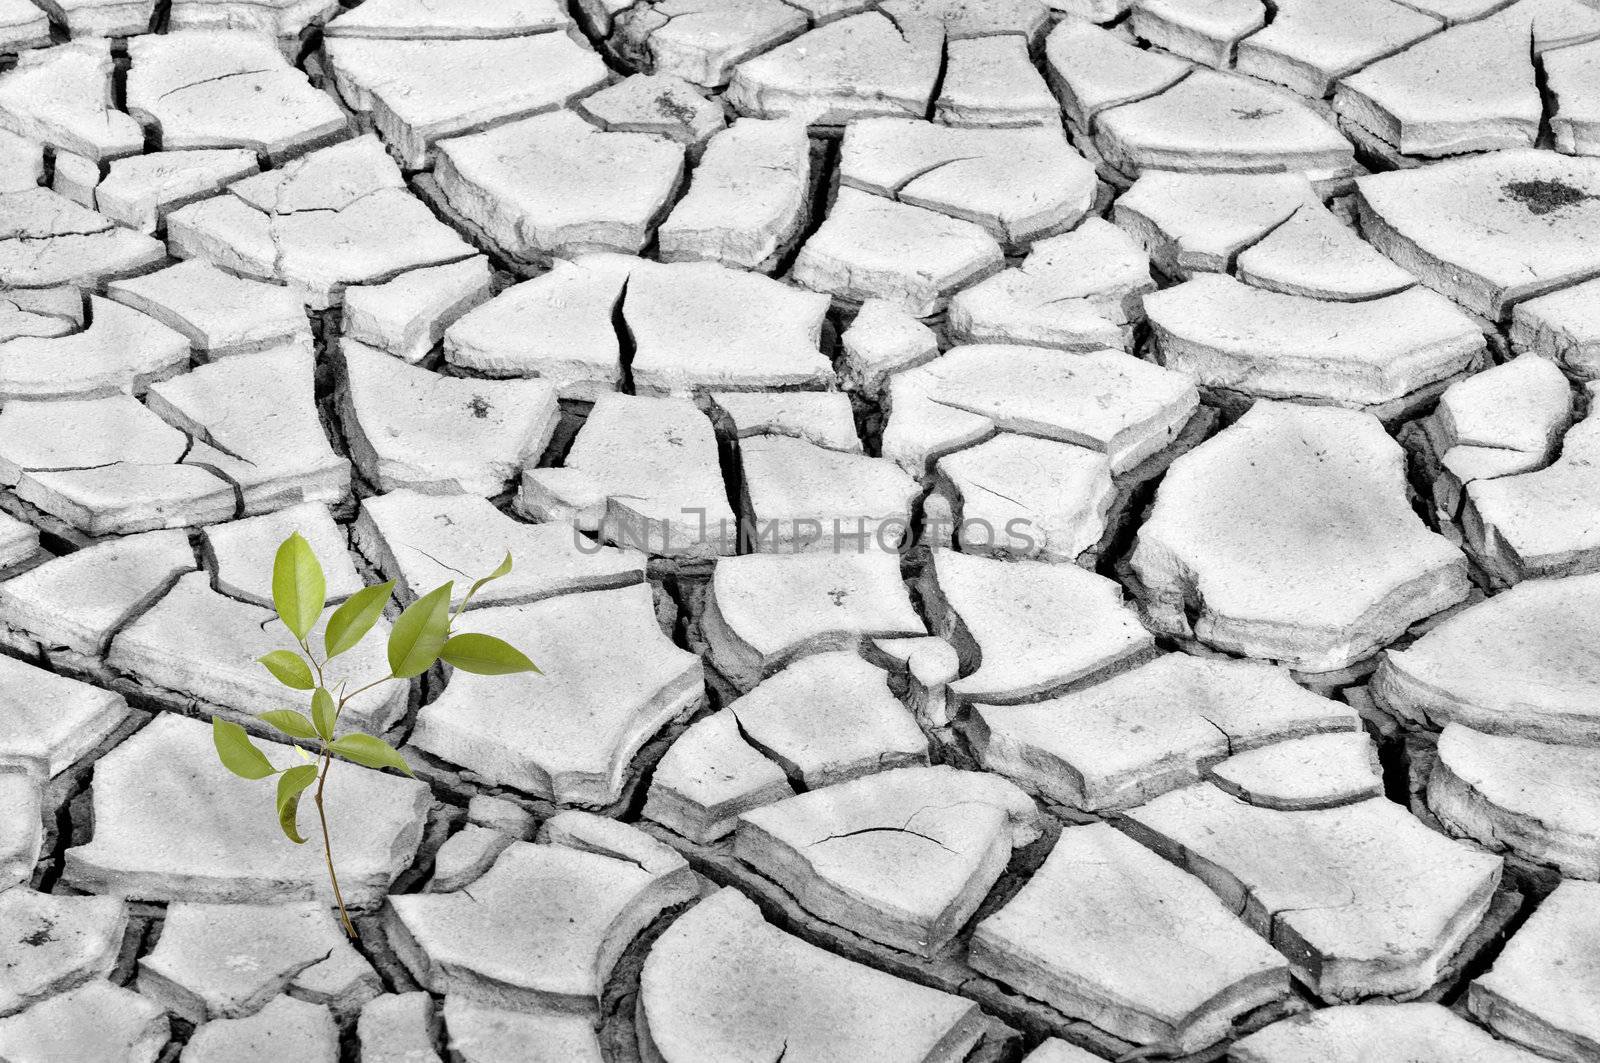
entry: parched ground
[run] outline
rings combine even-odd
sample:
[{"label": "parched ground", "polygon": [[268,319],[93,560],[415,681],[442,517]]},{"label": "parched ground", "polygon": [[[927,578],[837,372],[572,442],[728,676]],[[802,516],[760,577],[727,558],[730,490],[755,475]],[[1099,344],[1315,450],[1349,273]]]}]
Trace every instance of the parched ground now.
[{"label": "parched ground", "polygon": [[[1157,1059],[1262,1063],[1598,1063],[1600,1051],[1600,383],[1600,6],[1571,0],[456,0],[452,0],[0,0],[0,884],[0,1059],[8,1063],[1041,1063]],[[338,930],[319,848],[282,839],[267,784],[236,780],[215,761],[208,716],[241,721],[288,765],[255,714],[295,702],[252,660],[286,639],[270,608],[273,549],[299,530],[327,567],[330,607],[369,581],[395,579],[400,603],[516,558],[463,619],[524,649],[546,673],[500,678],[434,671],[360,697],[350,722],[403,748],[418,779],[340,764],[329,785],[337,860],[360,940]],[[388,614],[373,643],[336,661],[332,679],[381,676]]]}]

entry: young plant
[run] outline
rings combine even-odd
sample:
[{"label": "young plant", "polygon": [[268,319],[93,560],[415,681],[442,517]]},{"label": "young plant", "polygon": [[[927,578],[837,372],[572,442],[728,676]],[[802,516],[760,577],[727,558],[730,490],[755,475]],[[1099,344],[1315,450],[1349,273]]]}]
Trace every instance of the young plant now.
[{"label": "young plant", "polygon": [[295,746],[305,763],[285,768],[274,767],[239,724],[212,716],[214,744],[222,764],[234,774],[253,781],[277,776],[276,807],[280,826],[291,843],[304,844],[296,823],[300,796],[313,785],[328,874],[343,926],[350,938],[357,937],[339,887],[324,800],[328,774],[337,757],[374,769],[390,768],[413,775],[403,756],[382,738],[354,730],[339,734],[340,714],[353,698],[388,681],[405,681],[424,673],[439,659],[463,671],[488,675],[540,671],[524,654],[502,640],[482,633],[454,633],[452,629],[473,596],[485,585],[513,570],[510,553],[492,573],[474,582],[452,613],[453,580],[431,591],[404,609],[393,624],[387,643],[388,674],[351,689],[343,679],[331,690],[324,674],[329,661],[357,646],[378,621],[394,587],[392,580],[357,591],[331,613],[323,634],[320,658],[310,644],[309,636],[325,605],[325,578],[320,564],[307,541],[295,532],[277,548],[272,575],[273,602],[278,616],[295,639],[298,649],[276,649],[257,659],[281,684],[296,691],[311,691],[310,716],[288,707],[261,713],[257,718],[290,738],[314,743],[315,757]]}]

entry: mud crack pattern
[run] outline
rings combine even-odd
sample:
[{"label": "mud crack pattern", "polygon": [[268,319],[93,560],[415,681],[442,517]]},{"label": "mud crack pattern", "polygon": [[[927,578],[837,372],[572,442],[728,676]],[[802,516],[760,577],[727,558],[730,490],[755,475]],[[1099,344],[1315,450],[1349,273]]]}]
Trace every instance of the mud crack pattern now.
[{"label": "mud crack pattern", "polygon": [[[0,0],[0,1058],[15,1063],[593,1063],[1048,1063],[1127,1058],[1290,1063],[1600,1061],[1600,104],[1600,9],[1573,0]],[[515,572],[474,598],[467,620],[526,649],[546,674],[492,679],[440,669],[352,704],[353,724],[400,744],[420,778],[341,768],[337,850],[361,939],[341,935],[316,849],[284,843],[264,794],[217,765],[205,721],[213,712],[247,725],[286,698],[252,659],[281,643],[267,576],[274,547],[297,530],[324,560],[331,605],[373,580],[395,579],[399,603],[514,554]],[[383,672],[373,646],[341,657],[335,676]]]}]

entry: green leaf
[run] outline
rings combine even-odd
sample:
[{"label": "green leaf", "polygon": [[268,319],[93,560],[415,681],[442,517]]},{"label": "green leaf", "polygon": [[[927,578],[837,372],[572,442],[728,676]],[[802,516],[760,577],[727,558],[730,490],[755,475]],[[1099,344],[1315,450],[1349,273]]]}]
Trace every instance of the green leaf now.
[{"label": "green leaf", "polygon": [[318,687],[314,692],[312,698],[312,718],[316,735],[326,740],[332,740],[337,714],[337,708],[331,693],[324,688]]},{"label": "green leaf", "polygon": [[509,550],[505,557],[498,567],[488,575],[475,581],[470,587],[456,611],[457,617],[464,610],[467,604],[481,588],[490,582],[508,575],[512,570],[512,556]]},{"label": "green leaf", "polygon": [[266,667],[279,682],[293,689],[307,690],[316,686],[309,664],[298,654],[290,650],[283,649],[271,651],[256,660]]},{"label": "green leaf", "polygon": [[242,726],[213,716],[213,741],[220,760],[229,771],[243,778],[255,780],[271,776],[277,771],[258,748],[253,743]]},{"label": "green leaf", "polygon": [[325,655],[330,659],[356,646],[379,619],[395,584],[392,580],[365,588],[352,595],[331,614],[324,635]]},{"label": "green leaf", "polygon": [[499,638],[481,633],[465,633],[449,638],[441,652],[442,658],[452,666],[474,674],[493,675],[541,671],[524,654]]},{"label": "green leaf", "polygon": [[280,825],[285,835],[295,844],[302,844],[307,840],[298,833],[296,820],[299,800],[302,793],[317,780],[318,768],[312,765],[303,765],[287,769],[279,779],[276,800],[277,813]]},{"label": "green leaf", "polygon": [[311,722],[302,712],[286,709],[266,711],[257,715],[259,719],[291,737],[306,739],[313,739],[319,737]]},{"label": "green leaf", "polygon": [[360,732],[353,732],[338,739],[329,746],[331,751],[360,765],[372,768],[393,768],[409,775],[414,774],[402,755],[386,742],[374,736]]},{"label": "green leaf", "polygon": [[272,578],[273,601],[278,615],[297,638],[303,640],[309,635],[325,604],[325,582],[322,569],[309,544],[300,533],[295,532],[282,543],[276,553]]},{"label": "green leaf", "polygon": [[397,678],[409,678],[423,673],[434,663],[448,638],[450,620],[449,605],[454,582],[447,582],[414,602],[403,611],[392,628],[387,646],[387,653],[392,675]]}]

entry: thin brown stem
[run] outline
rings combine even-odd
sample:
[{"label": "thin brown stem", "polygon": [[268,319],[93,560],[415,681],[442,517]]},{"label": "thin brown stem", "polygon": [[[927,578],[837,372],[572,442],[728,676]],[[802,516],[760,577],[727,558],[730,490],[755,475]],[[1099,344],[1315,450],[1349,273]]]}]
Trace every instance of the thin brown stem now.
[{"label": "thin brown stem", "polygon": [[341,697],[338,703],[336,711],[336,719],[342,712],[343,707],[352,699],[365,691],[396,678],[391,675],[379,679],[360,687]]},{"label": "thin brown stem", "polygon": [[324,808],[324,789],[332,761],[331,756],[324,747],[323,764],[314,796],[314,800],[318,813],[323,837],[326,865],[343,927],[348,936],[353,940],[358,937],[345,905],[335,869],[331,843],[331,837]]},{"label": "thin brown stem", "polygon": [[302,650],[316,672],[316,683],[318,687],[325,687],[325,677],[322,664],[318,662],[314,653],[309,646],[306,639],[298,639],[299,644]]}]

